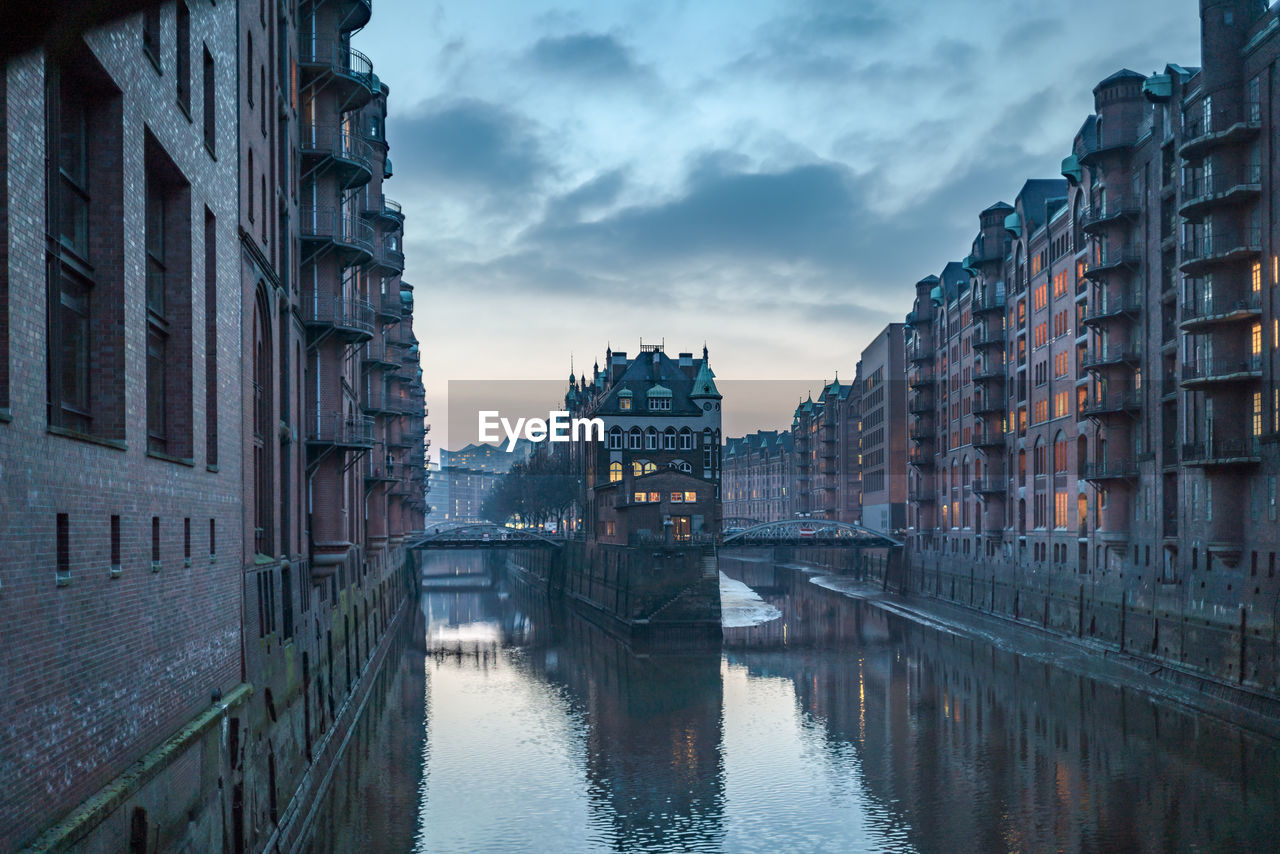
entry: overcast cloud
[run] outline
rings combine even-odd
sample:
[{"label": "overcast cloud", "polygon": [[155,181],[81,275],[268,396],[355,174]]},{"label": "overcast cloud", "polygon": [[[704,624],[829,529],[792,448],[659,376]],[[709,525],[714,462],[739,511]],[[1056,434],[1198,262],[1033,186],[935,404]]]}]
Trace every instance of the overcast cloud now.
[{"label": "overcast cloud", "polygon": [[[354,39],[391,90],[388,131],[396,174],[386,191],[406,208],[406,279],[415,285],[431,420],[440,428],[449,379],[545,379],[567,375],[572,352],[581,373],[609,345],[634,352],[640,339],[667,341],[671,352],[709,345],[718,376],[741,380],[852,376],[858,352],[884,324],[905,314],[917,279],[966,254],[980,210],[998,199],[1011,200],[1026,177],[1052,177],[1092,104],[1092,85],[1121,66],[1149,74],[1170,62],[1198,65],[1198,6],[1190,0],[1113,0],[949,2],[600,2],[580,5],[486,0],[449,4],[378,0],[371,25]],[[777,420],[762,427],[786,426],[790,411],[780,403]]]}]

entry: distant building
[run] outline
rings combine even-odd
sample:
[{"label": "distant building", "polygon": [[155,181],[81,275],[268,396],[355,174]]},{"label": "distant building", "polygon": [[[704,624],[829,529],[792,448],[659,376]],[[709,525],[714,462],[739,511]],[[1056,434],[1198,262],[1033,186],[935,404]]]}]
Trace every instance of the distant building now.
[{"label": "distant building", "polygon": [[759,522],[779,521],[793,517],[794,445],[791,431],[758,431],[745,437],[727,439],[722,454],[722,475],[721,479],[722,517],[726,520],[751,520]]},{"label": "distant building", "polygon": [[905,456],[906,391],[903,340],[904,324],[892,323],[885,327],[862,352],[858,379],[860,407],[859,451],[861,524],[873,530],[887,532],[898,531],[905,527],[907,490]]},{"label": "distant building", "polygon": [[484,521],[484,504],[493,490],[514,464],[527,460],[533,445],[528,440],[520,439],[509,454],[505,445],[470,444],[456,451],[441,449],[439,470],[432,473],[431,488],[433,507],[428,523],[464,523]]}]

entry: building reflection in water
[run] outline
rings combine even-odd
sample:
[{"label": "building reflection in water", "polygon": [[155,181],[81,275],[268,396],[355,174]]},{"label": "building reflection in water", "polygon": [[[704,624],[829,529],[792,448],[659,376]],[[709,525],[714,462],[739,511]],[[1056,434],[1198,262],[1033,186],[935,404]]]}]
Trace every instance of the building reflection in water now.
[{"label": "building reflection in water", "polygon": [[727,630],[722,654],[639,656],[576,615],[551,613],[546,599],[480,558],[451,555],[424,592],[418,639],[404,644],[352,752],[339,773],[314,851],[369,852],[368,839],[391,839],[377,851],[740,851],[1041,851],[1271,850],[1280,828],[1280,766],[1276,742],[1088,674],[1079,660],[1054,660],[1053,646],[1019,655],[978,637],[926,626],[813,584],[805,573],[765,563],[722,561],[722,570],[746,582],[783,615],[756,627]]}]

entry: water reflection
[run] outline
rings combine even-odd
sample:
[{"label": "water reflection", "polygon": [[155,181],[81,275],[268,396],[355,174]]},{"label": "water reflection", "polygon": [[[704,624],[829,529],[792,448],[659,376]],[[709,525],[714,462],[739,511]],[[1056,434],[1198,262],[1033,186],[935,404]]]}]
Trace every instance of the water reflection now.
[{"label": "water reflection", "polygon": [[[1275,742],[1060,665],[1047,653],[1028,659],[974,636],[928,627],[812,583],[804,573],[766,563],[724,562],[721,569],[749,585],[783,615],[759,626],[726,630],[724,653],[638,656],[578,616],[553,612],[544,599],[483,560],[451,557],[441,570],[451,588],[432,587],[421,599],[426,658],[416,705],[393,691],[406,711],[389,724],[412,732],[368,736],[391,750],[367,751],[374,771],[342,778],[361,793],[339,804],[329,826],[339,829],[365,801],[398,806],[412,830],[377,851],[825,851],[987,851],[1268,850],[1280,829],[1280,763]],[[326,851],[369,851],[348,834]]]}]

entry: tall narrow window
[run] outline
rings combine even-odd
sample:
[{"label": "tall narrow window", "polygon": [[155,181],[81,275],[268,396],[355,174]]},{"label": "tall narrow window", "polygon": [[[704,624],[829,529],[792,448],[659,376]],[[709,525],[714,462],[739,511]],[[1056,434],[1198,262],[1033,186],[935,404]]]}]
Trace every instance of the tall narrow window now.
[{"label": "tall narrow window", "polygon": [[69,581],[70,571],[69,515],[65,513],[59,513],[56,517],[56,556],[57,564],[56,571],[58,579],[63,582]]},{"label": "tall narrow window", "polygon": [[189,567],[191,558],[191,519],[187,516],[184,520],[184,559]]},{"label": "tall narrow window", "polygon": [[123,397],[124,354],[123,339],[123,236],[120,200],[123,196],[120,162],[122,124],[119,93],[87,50],[72,53],[63,65],[51,64],[46,67],[46,238],[47,312],[46,316],[47,416],[50,427],[117,440],[124,440]]},{"label": "tall narrow window", "polygon": [[161,70],[160,49],[161,26],[160,7],[156,4],[149,4],[143,12],[142,31],[142,48],[145,54],[155,67],[157,71]]},{"label": "tall narrow window", "polygon": [[146,274],[147,360],[146,387],[148,452],[189,461],[193,454],[191,436],[192,409],[191,276],[191,217],[189,185],[154,137],[147,133],[146,144],[145,234]]},{"label": "tall narrow window", "polygon": [[176,5],[176,63],[175,70],[177,102],[186,114],[190,115],[191,76],[190,59],[190,12],[185,3],[180,0]]},{"label": "tall narrow window", "polygon": [[153,571],[158,570],[160,565],[161,556],[160,540],[161,542],[160,527],[160,521],[159,517],[151,517],[151,553],[152,567]]},{"label": "tall narrow window", "polygon": [[215,70],[213,58],[206,45],[203,49],[203,134],[205,146],[211,154],[216,155],[216,112],[215,89]]},{"label": "tall narrow window", "polygon": [[216,219],[213,213],[206,208],[204,241],[205,255],[204,265],[205,311],[205,386],[206,465],[212,467],[218,465],[218,401],[217,322],[218,318],[217,303],[217,244]]},{"label": "tall narrow window", "polygon": [[209,542],[209,553],[211,558],[216,555],[216,523],[214,518],[209,518],[209,532],[208,536]]}]

